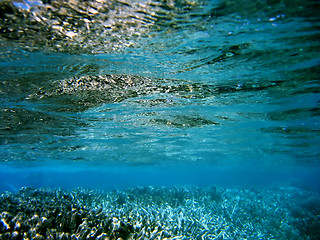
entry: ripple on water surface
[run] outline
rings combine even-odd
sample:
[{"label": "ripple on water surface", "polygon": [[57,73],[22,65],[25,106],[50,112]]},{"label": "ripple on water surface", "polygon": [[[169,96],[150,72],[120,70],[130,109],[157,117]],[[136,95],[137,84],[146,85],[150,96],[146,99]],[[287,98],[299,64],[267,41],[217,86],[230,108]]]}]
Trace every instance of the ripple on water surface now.
[{"label": "ripple on water surface", "polygon": [[0,106],[1,160],[9,162],[30,160],[36,162],[42,159],[87,160],[87,162],[110,161],[147,163],[185,161],[211,162],[215,164],[228,165],[238,161],[255,165],[274,164],[319,164],[319,23],[319,3],[312,1],[204,1],[103,1],[0,1],[0,69],[2,77],[0,83]]}]

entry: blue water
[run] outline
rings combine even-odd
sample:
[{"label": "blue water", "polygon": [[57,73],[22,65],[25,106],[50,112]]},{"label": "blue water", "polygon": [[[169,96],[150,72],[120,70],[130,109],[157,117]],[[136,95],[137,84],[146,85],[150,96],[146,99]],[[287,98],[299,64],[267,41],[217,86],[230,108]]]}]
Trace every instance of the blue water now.
[{"label": "blue water", "polygon": [[[108,189],[140,185],[173,185],[180,184],[266,187],[284,185],[320,190],[320,136],[319,19],[319,1],[222,1],[151,1],[147,3],[136,1],[117,2],[89,1],[82,4],[33,1],[14,2],[1,1],[0,44],[0,109],[0,190],[16,191],[23,186],[72,188],[79,187]],[[98,76],[108,80],[108,90],[102,88],[103,80],[91,80]],[[87,77],[89,85],[78,84]]]}]

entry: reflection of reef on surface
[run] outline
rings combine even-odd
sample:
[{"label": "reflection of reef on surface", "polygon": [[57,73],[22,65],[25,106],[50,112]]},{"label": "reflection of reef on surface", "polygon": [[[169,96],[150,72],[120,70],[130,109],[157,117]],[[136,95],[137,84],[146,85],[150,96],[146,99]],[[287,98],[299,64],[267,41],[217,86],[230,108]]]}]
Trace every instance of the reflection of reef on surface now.
[{"label": "reflection of reef on surface", "polygon": [[179,115],[175,115],[165,119],[164,118],[160,118],[152,119],[151,122],[159,125],[166,125],[179,128],[201,127],[203,126],[210,125],[219,125],[219,123],[206,119],[200,116],[193,116]]},{"label": "reflection of reef on surface", "polygon": [[97,76],[91,76],[75,77],[68,79],[57,81],[50,85],[42,88],[35,94],[30,95],[28,98],[38,99],[55,98],[63,96],[65,97],[69,96],[75,99],[66,101],[64,103],[74,103],[88,107],[101,104],[102,103],[118,102],[131,97],[135,97],[141,94],[150,92],[153,87],[151,79],[137,76],[125,75],[101,75]]},{"label": "reflection of reef on surface", "polygon": [[320,210],[318,194],[294,188],[282,188],[270,190],[224,189],[211,186],[203,188],[195,187],[134,187],[126,190],[106,192],[77,189],[73,191],[23,188],[16,194],[4,193],[0,195],[0,239],[123,239],[168,239],[172,240],[205,239],[315,239],[320,236],[318,215]]},{"label": "reflection of reef on surface", "polygon": [[[280,82],[265,83],[263,84],[221,85],[194,83],[182,80],[166,79],[155,78],[155,79],[133,75],[115,75],[78,76],[53,82],[53,83],[39,89],[36,93],[30,94],[26,99],[50,99],[55,102],[67,106],[71,106],[66,110],[71,111],[82,111],[92,107],[98,106],[104,103],[113,103],[120,102],[126,99],[139,97],[154,94],[169,94],[181,99],[199,99],[208,98],[229,93],[234,93],[240,91],[251,91],[260,90],[277,87]],[[171,99],[160,99],[157,101],[150,99],[141,100],[137,99],[134,103],[141,103],[142,105],[173,104]],[[67,109],[60,108],[64,111]]]},{"label": "reflection of reef on surface", "polygon": [[157,31],[162,28],[162,24],[171,21],[173,25],[185,14],[198,8],[198,4],[193,1],[178,0],[167,3],[167,1],[156,1],[98,0],[80,1],[76,0],[62,1],[19,1],[15,2],[8,0],[0,1],[0,34],[1,38],[19,43],[24,47],[32,50],[46,48],[53,51],[64,52],[106,53],[107,52],[121,51],[126,48],[138,45],[138,40],[142,37],[147,37],[153,27]]},{"label": "reflection of reef on surface", "polygon": [[[246,19],[252,23],[257,21],[261,22],[280,21],[289,17],[304,17],[316,22],[314,11],[319,7],[317,3],[299,0],[291,1],[265,1],[261,0],[251,1],[245,0],[237,1],[233,0],[217,1],[197,0],[175,0],[171,1],[161,0],[150,0],[146,1],[132,0],[88,0],[84,1],[74,0],[65,1],[61,0],[43,0],[19,1],[5,0],[0,2],[0,40],[14,42],[26,49],[34,50],[45,49],[52,51],[75,53],[102,53],[122,51],[131,47],[135,48],[145,44],[142,40],[147,40],[147,48],[159,51],[167,44],[175,47],[185,40],[185,34],[176,34],[182,28],[190,31],[190,35],[207,29],[222,22],[229,22],[233,24],[240,18]],[[203,41],[198,41],[199,45],[184,47],[174,50],[182,53],[192,53],[207,50],[203,45]],[[150,39],[159,34],[164,42],[155,43]],[[229,55],[221,55],[221,57],[211,59],[208,63],[212,63]],[[233,27],[232,31],[243,33],[243,28],[238,29]],[[228,33],[228,26],[222,28]],[[218,32],[221,29],[217,27]],[[215,48],[220,46],[212,46]]]},{"label": "reflection of reef on surface", "polygon": [[52,113],[38,111],[20,108],[6,107],[8,108],[0,108],[0,145],[4,144],[20,142],[28,142],[26,143],[40,142],[48,139],[50,134],[58,135],[63,136],[69,136],[73,132],[75,128],[87,125],[82,121],[73,117],[66,117]]}]

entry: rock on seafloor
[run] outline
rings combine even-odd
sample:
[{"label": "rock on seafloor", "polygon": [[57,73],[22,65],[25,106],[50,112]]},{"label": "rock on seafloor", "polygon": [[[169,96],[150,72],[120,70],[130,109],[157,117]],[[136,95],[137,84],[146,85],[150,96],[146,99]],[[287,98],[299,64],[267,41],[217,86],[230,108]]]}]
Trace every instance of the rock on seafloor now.
[{"label": "rock on seafloor", "polygon": [[320,194],[291,187],[268,190],[246,189],[224,189],[211,186],[202,188],[191,186],[185,187],[177,186],[175,187],[135,187],[124,190],[116,190],[107,192],[79,189],[74,190],[22,188],[18,193],[3,192],[0,196],[0,239],[66,239],[118,239],[165,239],[169,240],[206,239],[319,239],[320,233],[320,203]]}]

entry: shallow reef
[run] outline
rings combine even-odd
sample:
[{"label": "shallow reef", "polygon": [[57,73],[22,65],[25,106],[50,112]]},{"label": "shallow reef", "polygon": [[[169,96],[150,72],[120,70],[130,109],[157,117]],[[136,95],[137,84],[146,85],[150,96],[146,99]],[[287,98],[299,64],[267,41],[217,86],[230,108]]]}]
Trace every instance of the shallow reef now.
[{"label": "shallow reef", "polygon": [[164,187],[153,187],[134,187],[123,190],[106,191],[78,189],[74,190],[22,188],[18,193],[3,192],[0,196],[0,239],[123,239],[170,239],[174,240],[201,239],[320,239],[320,194],[292,187],[269,189],[241,189],[219,188],[214,186],[204,187],[186,186]]}]

